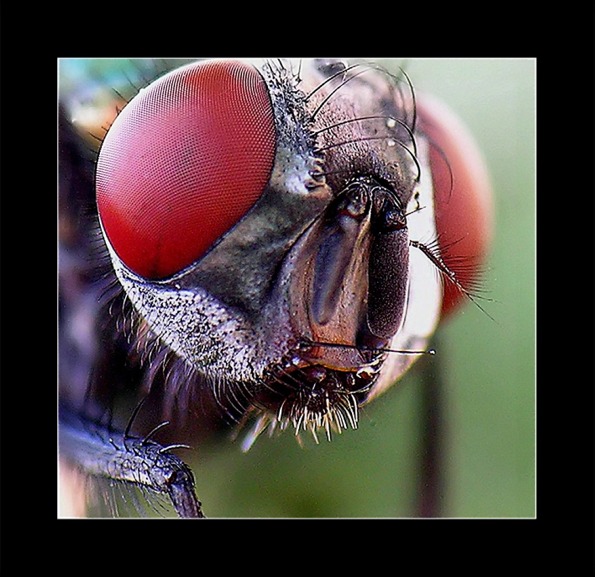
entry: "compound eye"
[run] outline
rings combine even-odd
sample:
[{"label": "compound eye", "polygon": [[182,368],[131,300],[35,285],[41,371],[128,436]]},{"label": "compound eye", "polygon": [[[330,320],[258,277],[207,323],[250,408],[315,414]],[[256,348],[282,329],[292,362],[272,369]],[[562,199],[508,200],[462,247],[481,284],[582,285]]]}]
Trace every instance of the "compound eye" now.
[{"label": "compound eye", "polygon": [[[452,270],[463,287],[470,288],[478,281],[486,257],[490,247],[493,234],[493,211],[491,186],[486,166],[477,144],[460,119],[443,103],[427,95],[421,95],[417,102],[421,130],[430,138],[430,161],[435,199],[436,223],[439,244],[444,262]],[[464,295],[453,283],[445,282],[442,309],[442,317],[446,316],[458,308],[465,299]]]},{"label": "compound eye", "polygon": [[189,65],[170,72],[139,92],[116,118],[102,145],[97,163],[96,186],[98,212],[105,232],[113,249],[124,264],[140,276],[151,279],[162,279],[180,271],[204,255],[218,238],[235,225],[259,199],[270,177],[276,149],[276,135],[273,110],[267,86],[257,69],[245,63],[232,61],[206,61]]}]

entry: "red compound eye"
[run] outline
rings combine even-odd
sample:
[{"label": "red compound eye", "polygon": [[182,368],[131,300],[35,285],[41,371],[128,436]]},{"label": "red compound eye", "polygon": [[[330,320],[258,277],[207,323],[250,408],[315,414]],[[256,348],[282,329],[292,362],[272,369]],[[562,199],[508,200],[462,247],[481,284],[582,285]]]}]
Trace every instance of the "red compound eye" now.
[{"label": "red compound eye", "polygon": [[[477,145],[466,128],[455,114],[441,102],[426,95],[420,95],[418,102],[418,111],[421,129],[428,135],[432,144],[430,150],[430,162],[435,193],[436,213],[436,223],[444,261],[453,270],[464,287],[472,287],[477,280],[490,247],[493,234],[493,212],[491,187],[486,167]],[[464,300],[464,294],[452,284],[445,282],[442,315],[446,316],[457,308]]]},{"label": "red compound eye", "polygon": [[261,195],[269,178],[274,160],[276,141],[273,109],[265,82],[255,67],[241,62],[211,61],[193,64],[171,72],[141,91],[117,117],[105,138],[98,159],[96,181],[98,210],[104,229],[113,248],[123,263],[136,273],[146,278],[160,279],[178,272],[205,254],[215,241],[241,219]]}]

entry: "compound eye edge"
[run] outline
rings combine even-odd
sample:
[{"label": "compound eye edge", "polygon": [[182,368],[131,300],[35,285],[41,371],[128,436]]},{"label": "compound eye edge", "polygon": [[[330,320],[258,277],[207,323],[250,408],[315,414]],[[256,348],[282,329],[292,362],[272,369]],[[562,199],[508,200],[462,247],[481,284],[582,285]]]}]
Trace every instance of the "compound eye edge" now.
[{"label": "compound eye edge", "polygon": [[96,199],[101,224],[111,246],[123,264],[139,276],[149,279],[163,279],[179,272],[204,256],[216,240],[233,227],[249,210],[262,194],[269,180],[276,150],[276,132],[272,105],[266,83],[256,68],[244,62],[217,60],[194,63],[170,72],[143,89],[125,106],[110,128],[101,146],[96,169]]},{"label": "compound eye edge", "polygon": [[[417,107],[420,129],[428,138],[430,166],[434,191],[436,225],[441,255],[447,267],[455,273],[458,280],[463,287],[473,287],[478,281],[492,241],[493,225],[492,188],[486,165],[477,143],[460,118],[440,100],[425,94],[417,96]],[[455,285],[445,280],[441,317],[446,318],[465,301],[465,294]]]}]

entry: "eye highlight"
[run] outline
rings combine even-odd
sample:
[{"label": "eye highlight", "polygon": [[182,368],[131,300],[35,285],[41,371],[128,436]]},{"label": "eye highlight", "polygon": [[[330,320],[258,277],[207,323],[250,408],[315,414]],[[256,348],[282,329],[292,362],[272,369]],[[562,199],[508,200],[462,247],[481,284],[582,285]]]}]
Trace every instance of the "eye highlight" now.
[{"label": "eye highlight", "polygon": [[96,186],[98,212],[107,237],[118,256],[127,267],[142,277],[158,279],[173,275],[203,256],[218,238],[235,225],[261,196],[271,174],[276,148],[276,135],[273,110],[266,84],[257,69],[246,63],[231,61],[211,61],[192,64],[169,73],[139,92],[116,118],[102,145],[97,163]]}]

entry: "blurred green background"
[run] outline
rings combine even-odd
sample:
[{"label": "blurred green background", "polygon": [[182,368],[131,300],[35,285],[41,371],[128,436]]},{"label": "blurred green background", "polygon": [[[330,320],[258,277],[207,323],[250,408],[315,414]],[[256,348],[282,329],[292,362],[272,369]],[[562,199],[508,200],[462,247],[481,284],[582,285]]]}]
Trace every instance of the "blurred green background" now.
[{"label": "blurred green background", "polygon": [[[479,143],[488,164],[495,196],[495,241],[485,276],[485,289],[494,301],[482,304],[494,321],[471,304],[441,329],[438,351],[440,370],[444,369],[444,429],[441,441],[445,483],[441,495],[441,515],[445,517],[534,517],[535,509],[535,60],[528,59],[407,59],[382,62],[389,67],[403,64],[416,89],[434,94],[449,104],[466,122]],[[308,437],[301,448],[290,433],[272,438],[261,436],[248,453],[242,453],[238,441],[198,446],[194,467],[198,493],[208,517],[417,517],[422,429],[420,372],[414,369],[386,394],[362,410],[359,428],[335,436],[330,444],[323,436],[318,446]],[[81,86],[75,72],[81,64],[100,67],[105,80],[106,61],[61,62],[61,96]]]}]

